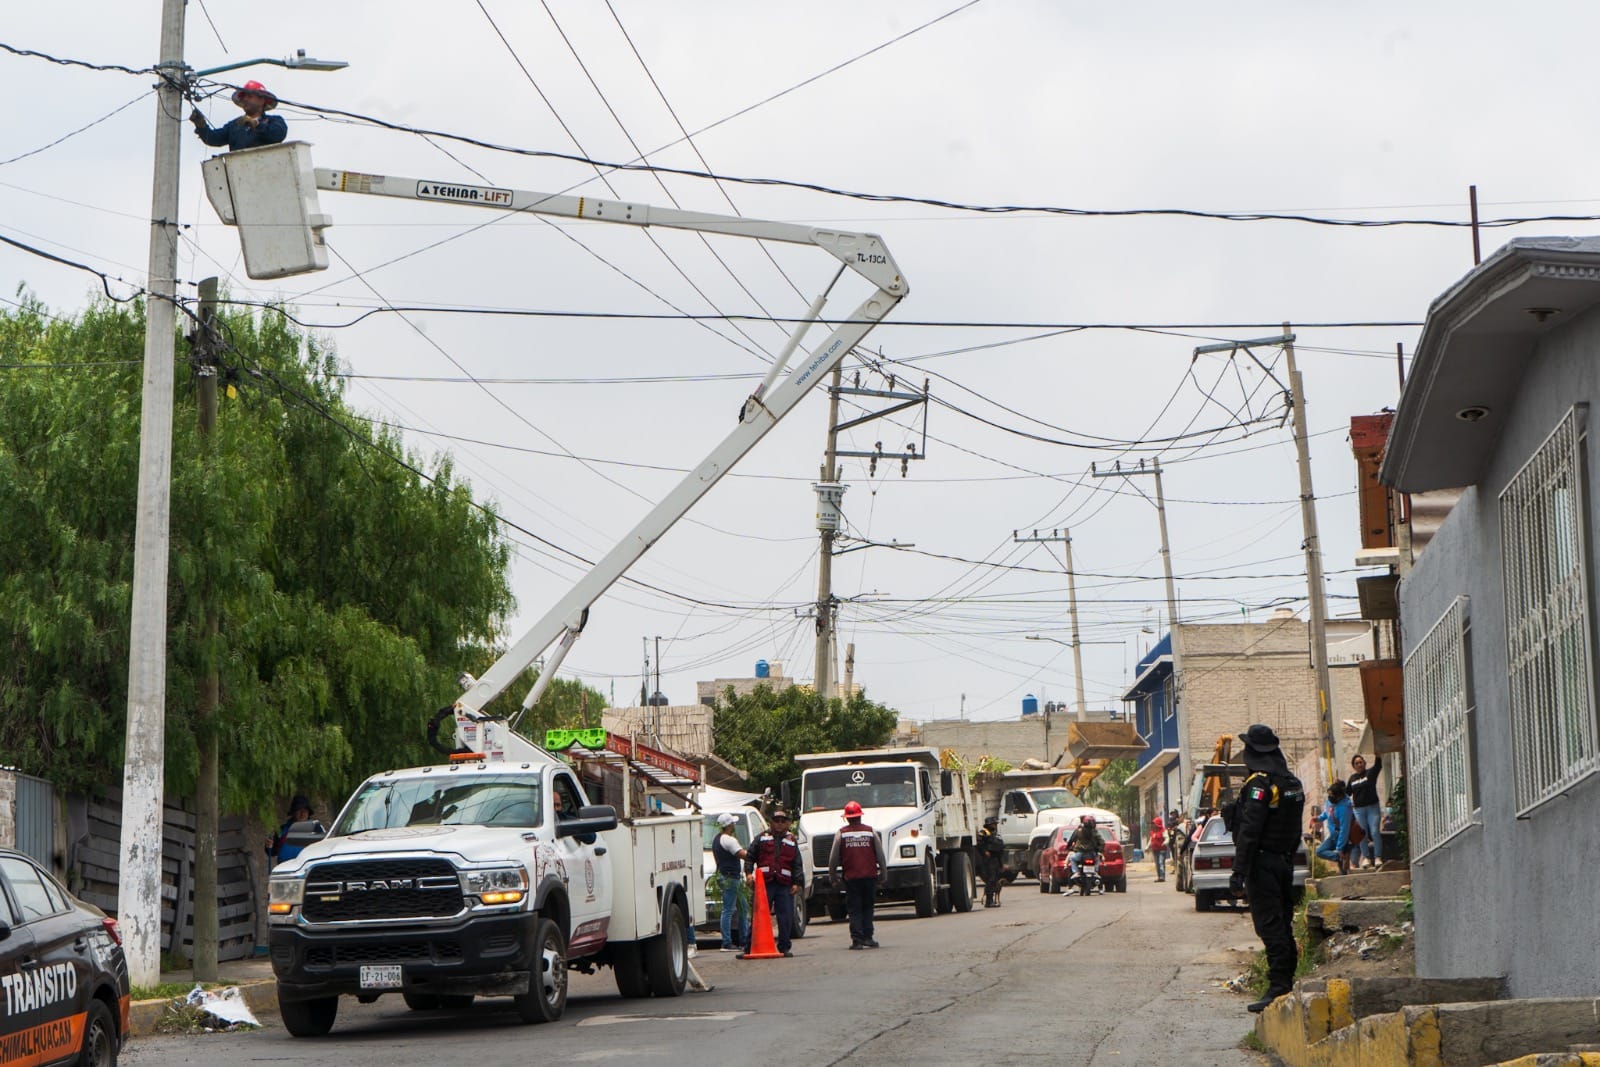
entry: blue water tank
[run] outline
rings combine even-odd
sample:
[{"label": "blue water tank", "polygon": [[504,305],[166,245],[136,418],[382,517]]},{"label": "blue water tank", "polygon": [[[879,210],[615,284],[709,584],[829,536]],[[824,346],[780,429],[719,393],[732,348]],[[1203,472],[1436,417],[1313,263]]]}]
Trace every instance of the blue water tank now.
[{"label": "blue water tank", "polygon": [[1022,701],[1022,713],[1025,717],[1039,714],[1039,703],[1037,697],[1032,694],[1026,694]]},{"label": "blue water tank", "polygon": [[770,677],[770,666],[767,660],[758,660],[755,666],[755,677],[759,679],[765,679]]}]

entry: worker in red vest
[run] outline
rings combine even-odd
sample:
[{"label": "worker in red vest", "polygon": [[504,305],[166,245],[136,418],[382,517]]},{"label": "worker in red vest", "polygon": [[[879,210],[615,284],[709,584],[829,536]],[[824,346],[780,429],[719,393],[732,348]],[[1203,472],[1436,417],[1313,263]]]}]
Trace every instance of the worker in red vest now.
[{"label": "worker in red vest", "polygon": [[862,822],[863,808],[857,801],[849,801],[843,808],[847,823],[834,840],[829,859],[830,882],[837,883],[839,870],[842,864],[847,909],[853,950],[876,948],[880,945],[874,938],[873,914],[876,891],[885,878],[886,856],[881,839],[873,829]]},{"label": "worker in red vest", "polygon": [[797,840],[790,831],[788,814],[780,810],[772,813],[770,829],[760,834],[748,850],[744,863],[746,872],[752,877],[757,869],[761,870],[771,912],[777,921],[777,949],[785,957],[790,957],[795,904],[793,890],[804,887],[804,870]]}]

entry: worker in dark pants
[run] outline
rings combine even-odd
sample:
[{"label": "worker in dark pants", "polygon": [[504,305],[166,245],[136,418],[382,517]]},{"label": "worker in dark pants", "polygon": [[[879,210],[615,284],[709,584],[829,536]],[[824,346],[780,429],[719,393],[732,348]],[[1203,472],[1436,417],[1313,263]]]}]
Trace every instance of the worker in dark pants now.
[{"label": "worker in dark pants", "polygon": [[1274,999],[1292,991],[1299,954],[1292,930],[1294,857],[1299,844],[1305,797],[1301,783],[1290,771],[1275,734],[1266,725],[1256,724],[1238,736],[1245,742],[1244,763],[1248,773],[1229,821],[1235,841],[1235,855],[1229,890],[1247,894],[1254,927],[1264,945],[1268,968],[1268,989],[1263,997],[1247,1006],[1250,1012],[1261,1013]]},{"label": "worker in dark pants", "polygon": [[853,800],[846,803],[844,810],[847,823],[834,840],[829,859],[830,882],[839,884],[839,871],[842,865],[847,912],[851,935],[851,950],[879,948],[879,943],[875,940],[874,915],[875,895],[886,876],[886,855],[881,839],[871,827],[863,823],[863,807]]},{"label": "worker in dark pants", "polygon": [[998,816],[989,816],[979,833],[976,848],[979,877],[984,881],[984,907],[1000,907],[999,899],[1003,882],[1004,841],[998,830]]},{"label": "worker in dark pants", "polygon": [[[789,830],[790,821],[788,813],[780,810],[772,812],[770,829],[760,834],[747,851],[743,866],[753,882],[754,871],[760,870],[768,898],[770,914],[777,924],[776,949],[786,958],[792,956],[791,944],[794,909],[793,891],[804,889],[804,869],[797,839]],[[745,960],[747,953],[740,953],[736,958]]]}]

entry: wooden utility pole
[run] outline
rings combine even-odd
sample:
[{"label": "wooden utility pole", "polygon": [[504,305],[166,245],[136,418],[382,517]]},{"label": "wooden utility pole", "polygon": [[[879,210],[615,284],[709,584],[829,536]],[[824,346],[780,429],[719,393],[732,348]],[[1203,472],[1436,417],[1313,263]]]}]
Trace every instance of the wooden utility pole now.
[{"label": "wooden utility pole", "polygon": [[[198,753],[193,923],[193,968],[196,981],[218,980],[218,954],[217,861],[219,830],[219,767],[218,740],[214,718],[220,702],[219,647],[219,620],[214,589],[209,581],[202,584],[201,594],[205,599],[205,666],[200,683],[196,711]],[[218,334],[215,327],[218,278],[209,276],[199,284],[199,321],[191,337],[197,392],[198,424],[202,461],[209,476],[211,467],[210,436],[217,420]],[[210,491],[209,477],[201,482]]]},{"label": "wooden utility pole", "polygon": [[152,191],[139,456],[129,642],[129,666],[117,912],[132,984],[149,987],[159,984],[161,944],[161,894],[170,490],[175,347],[174,342],[181,130],[183,106],[185,0],[163,0]]},{"label": "wooden utility pole", "polygon": [[[1086,720],[1086,701],[1074,573],[1071,552],[1071,535],[1069,529],[1051,530],[1048,535],[1042,535],[1036,530],[1029,536],[1020,536],[1017,531],[1012,532],[1014,543],[1061,543],[1064,548],[1066,574],[1069,598],[1069,615],[1071,631],[1070,645],[1073,655],[1075,678],[1076,718],[1081,722]],[[1047,709],[1046,716],[1046,733],[1048,739],[1050,714]]]},{"label": "wooden utility pole", "polygon": [[1326,608],[1324,578],[1309,454],[1305,393],[1301,375],[1297,368],[1290,325],[1286,322],[1283,327],[1285,357],[1290,386],[1298,469],[1308,592],[1309,627],[1312,659],[1316,677],[1319,723],[1321,731],[1326,781],[1332,781],[1334,776],[1333,732],[1330,681],[1326,635]]},{"label": "wooden utility pole", "polygon": [[1123,467],[1119,461],[1113,469],[1103,472],[1091,468],[1092,477],[1129,477],[1149,474],[1153,477],[1160,542],[1160,553],[1163,564],[1172,662],[1174,715],[1178,736],[1180,786],[1186,798],[1192,778],[1193,759],[1190,748],[1183,688],[1180,629],[1169,537],[1165,511],[1162,474],[1158,456],[1148,464],[1142,459],[1136,467]]}]

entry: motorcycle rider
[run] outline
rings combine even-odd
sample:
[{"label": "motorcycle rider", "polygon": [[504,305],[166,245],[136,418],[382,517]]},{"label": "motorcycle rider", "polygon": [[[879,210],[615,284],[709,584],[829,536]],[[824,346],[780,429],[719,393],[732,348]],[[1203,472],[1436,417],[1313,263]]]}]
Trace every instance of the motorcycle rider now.
[{"label": "motorcycle rider", "polygon": [[998,815],[990,815],[985,821],[977,839],[978,873],[984,884],[984,907],[999,907],[1003,876],[1004,841],[998,830]]},{"label": "motorcycle rider", "polygon": [[1082,817],[1079,827],[1074,831],[1068,843],[1071,854],[1069,862],[1071,871],[1070,880],[1075,880],[1082,875],[1082,866],[1085,859],[1096,856],[1104,850],[1104,841],[1097,828],[1094,816],[1086,813]]}]

